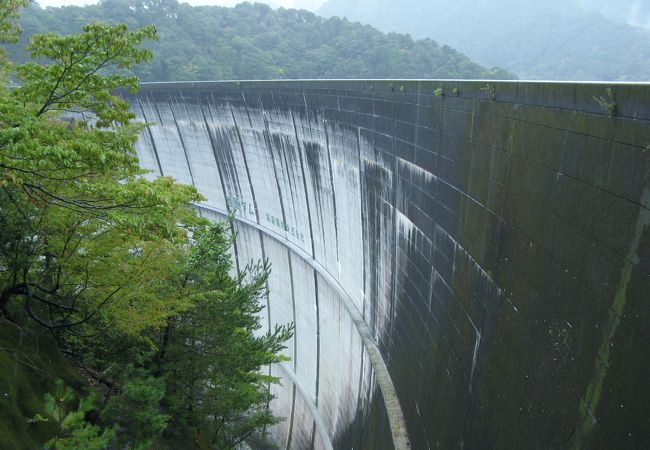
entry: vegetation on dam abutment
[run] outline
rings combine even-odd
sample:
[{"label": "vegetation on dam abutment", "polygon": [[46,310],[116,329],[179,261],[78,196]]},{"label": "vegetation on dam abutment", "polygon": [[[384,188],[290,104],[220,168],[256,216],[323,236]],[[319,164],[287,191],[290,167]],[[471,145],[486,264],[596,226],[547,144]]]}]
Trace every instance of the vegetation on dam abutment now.
[{"label": "vegetation on dam abutment", "polygon": [[[229,449],[279,420],[268,411],[269,386],[278,380],[259,371],[260,366],[280,361],[283,342],[293,334],[291,325],[260,333],[260,300],[266,295],[267,263],[253,264],[232,278],[229,249],[232,239],[224,224],[214,224],[200,218],[188,205],[202,198],[193,187],[178,184],[168,177],[147,181],[135,155],[134,144],[143,125],[134,124],[128,103],[110,93],[117,88],[137,89],[137,78],[117,74],[151,58],[152,52],[139,46],[156,35],[153,26],[130,32],[125,25],[87,25],[81,34],[62,37],[52,34],[32,36],[28,50],[33,60],[13,66],[3,53],[0,61],[4,83],[0,89],[0,367],[0,448],[26,449],[180,448]],[[0,40],[17,40],[18,28],[12,23],[25,1],[10,0],[0,3]],[[8,77],[18,80],[20,87],[11,90],[6,87]]]}]

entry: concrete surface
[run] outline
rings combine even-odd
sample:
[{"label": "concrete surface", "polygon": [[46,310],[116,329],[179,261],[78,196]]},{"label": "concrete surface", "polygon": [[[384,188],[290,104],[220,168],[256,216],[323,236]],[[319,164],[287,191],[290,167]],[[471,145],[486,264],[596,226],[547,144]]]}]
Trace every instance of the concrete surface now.
[{"label": "concrete surface", "polygon": [[282,449],[588,449],[650,449],[650,133],[650,85],[586,83],[362,80],[297,81],[146,84],[130,101],[138,119],[153,123],[136,145],[143,167],[194,185],[208,198],[199,209],[214,220],[235,212],[237,237],[234,253],[240,269],[250,261],[268,257],[273,265],[268,306],[264,313],[265,324],[296,322],[296,334],[285,353],[293,360],[270,371],[284,380],[271,407],[287,420],[267,431],[271,439]]}]

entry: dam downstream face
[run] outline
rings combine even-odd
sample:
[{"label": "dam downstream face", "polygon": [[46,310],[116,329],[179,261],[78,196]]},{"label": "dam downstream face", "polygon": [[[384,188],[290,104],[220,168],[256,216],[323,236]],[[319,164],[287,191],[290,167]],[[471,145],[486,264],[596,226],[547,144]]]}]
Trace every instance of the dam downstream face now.
[{"label": "dam downstream face", "polygon": [[141,164],[156,174],[194,185],[207,199],[198,207],[203,215],[218,220],[234,212],[237,237],[233,252],[240,271],[252,260],[267,258],[273,263],[264,326],[294,322],[297,330],[285,353],[292,360],[269,369],[283,384],[274,388],[273,412],[287,419],[269,430],[269,440],[282,449],[401,449],[410,443],[412,449],[650,449],[650,85],[441,81],[358,81],[146,83],[138,94],[128,97],[138,118],[152,124],[136,143]]}]

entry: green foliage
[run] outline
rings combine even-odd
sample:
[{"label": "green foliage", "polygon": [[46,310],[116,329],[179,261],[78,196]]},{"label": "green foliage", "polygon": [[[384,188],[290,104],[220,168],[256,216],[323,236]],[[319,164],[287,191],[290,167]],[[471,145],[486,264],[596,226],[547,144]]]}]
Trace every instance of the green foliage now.
[{"label": "green foliage", "polygon": [[56,383],[56,389],[54,394],[46,394],[45,403],[45,412],[58,424],[59,430],[56,436],[45,444],[45,448],[49,450],[105,450],[116,433],[115,427],[103,429],[86,421],[86,415],[96,407],[96,397],[92,394],[84,398],[78,399],[78,407],[75,411],[71,409],[71,404],[77,400],[75,394],[69,386],[65,386],[60,378]]},{"label": "green foliage", "polygon": [[[17,42],[20,34],[20,28],[15,21],[19,9],[27,5],[28,0],[4,0],[0,5],[0,43]],[[0,48],[0,65],[6,64],[4,48]]]},{"label": "green foliage", "polygon": [[[51,339],[25,327],[20,327],[0,317],[0,447],[10,449],[41,450],[44,444],[58,432],[58,427],[51,418],[44,415],[44,394],[52,391],[56,388],[54,381],[57,377],[63,378],[67,384],[79,389],[83,380],[70,364],[58,351],[55,344]],[[49,420],[39,420],[39,414]]]},{"label": "green foliage", "polygon": [[480,88],[480,89],[490,101],[494,101],[496,97],[496,92],[494,86],[487,83],[486,85]]},{"label": "green foliage", "polygon": [[606,88],[606,96],[593,97],[594,99],[605,112],[612,116],[616,115],[617,107],[614,97],[614,91],[610,88]]},{"label": "green foliage", "polygon": [[96,23],[84,26],[81,35],[59,36],[53,33],[33,36],[27,49],[32,59],[45,58],[53,63],[45,65],[35,62],[27,62],[17,68],[18,77],[22,83],[16,94],[20,100],[41,105],[36,115],[40,115],[47,111],[74,111],[92,113],[96,128],[104,128],[119,124],[125,125],[133,116],[127,113],[127,106],[123,99],[110,94],[111,90],[120,87],[127,87],[133,90],[137,89],[137,78],[102,74],[101,71],[112,65],[118,69],[128,69],[139,63],[150,60],[152,55],[151,51],[139,47],[143,40],[155,38],[155,29],[151,26],[130,33],[124,24],[113,26]]},{"label": "green foliage", "polygon": [[169,421],[169,416],[161,413],[160,402],[165,395],[165,382],[160,378],[156,378],[143,369],[137,370],[130,366],[126,372],[120,395],[110,397],[103,409],[101,415],[104,422],[118,424],[120,429],[117,445],[121,447],[128,446],[135,450],[147,450],[151,448],[156,440],[160,438]]},{"label": "green foliage", "polygon": [[[32,36],[29,49],[34,60],[14,67],[2,62],[22,84],[14,89],[0,88],[0,323],[33,333],[48,331],[97,387],[98,395],[79,399],[61,382],[45,402],[46,421],[34,401],[24,412],[11,400],[0,398],[11,419],[21,415],[20,426],[41,430],[39,436],[56,434],[45,446],[52,449],[103,449],[110,445],[144,450],[164,445],[163,431],[172,428],[182,434],[199,433],[212,449],[229,447],[278,420],[268,411],[269,385],[278,381],[259,372],[261,366],[282,360],[283,342],[292,335],[292,327],[279,327],[258,337],[259,320],[269,269],[267,264],[252,266],[234,278],[229,276],[232,265],[228,251],[232,240],[221,224],[210,224],[198,217],[191,204],[202,199],[193,187],[176,184],[171,178],[146,179],[138,164],[134,145],[143,125],[133,124],[129,105],[114,93],[115,89],[136,89],[138,81],[129,72],[137,63],[149,60],[152,53],[139,45],[156,34],[152,26],[131,33],[125,25],[94,24],[84,27],[82,34],[62,37],[52,34]],[[32,358],[22,358],[20,346],[6,348],[14,352],[14,374],[19,363],[31,364]],[[174,1],[153,1],[146,4],[162,9],[178,7]],[[8,373],[11,361],[0,352],[0,370]],[[15,435],[17,427],[0,428],[2,435]],[[13,443],[29,441],[11,437]]]},{"label": "green foliage", "polygon": [[[104,70],[127,68],[150,57],[150,52],[137,48],[144,38],[154,36],[152,27],[129,33],[124,25],[110,26],[96,24],[86,27],[82,34],[62,38],[51,34],[32,37],[30,48],[33,56],[50,63],[27,62],[14,68],[22,86],[0,94],[0,204],[3,208],[2,223],[6,232],[0,238],[0,282],[1,290],[0,307],[7,314],[19,307],[33,320],[53,330],[60,330],[93,322],[92,327],[104,322],[133,332],[164,321],[168,313],[181,305],[156,301],[146,288],[145,280],[165,269],[165,261],[172,263],[178,244],[187,240],[185,228],[198,221],[188,204],[201,198],[194,188],[176,184],[170,179],[145,180],[138,165],[134,144],[142,127],[131,123],[133,116],[125,101],[111,93],[117,87],[136,88],[137,80],[130,76],[99,74]],[[78,114],[75,119],[63,120],[62,112]]]},{"label": "green foliage", "polygon": [[444,93],[442,88],[438,88],[434,90],[434,95],[437,97],[442,97]]},{"label": "green foliage", "polygon": [[259,367],[283,360],[279,353],[284,347],[283,343],[293,335],[293,327],[278,327],[260,336],[255,335],[261,327],[259,313],[262,309],[261,301],[267,294],[268,264],[251,265],[234,279],[226,276],[231,264],[230,259],[224,257],[230,242],[225,236],[224,224],[210,224],[195,233],[196,241],[186,260],[182,263],[183,271],[179,274],[182,280],[181,293],[195,299],[193,308],[170,322],[162,338],[160,361],[163,373],[167,374],[168,394],[166,401],[178,424],[200,431],[214,448],[230,448],[262,427],[279,421],[267,411],[267,403],[272,399],[267,384],[278,380],[260,372]]},{"label": "green foliage", "polygon": [[[66,34],[78,32],[78,24],[96,20],[112,23],[125,22],[136,28],[154,24],[161,40],[148,46],[156,53],[151,65],[135,68],[135,74],[148,81],[239,79],[325,78],[513,78],[513,74],[485,69],[449,47],[441,46],[429,39],[415,41],[406,35],[384,34],[371,27],[336,18],[326,20],[307,11],[280,9],[274,10],[265,5],[245,3],[232,8],[210,7],[194,7],[172,0],[103,0],[96,6],[41,9],[35,6],[27,9],[21,22],[27,36],[47,30]],[[16,46],[11,49],[14,58],[22,58],[21,48]]]},{"label": "green foliage", "polygon": [[49,420],[48,418],[43,416],[39,413],[37,413],[34,417],[30,418],[27,419],[27,422],[31,424],[31,423],[48,422]]}]

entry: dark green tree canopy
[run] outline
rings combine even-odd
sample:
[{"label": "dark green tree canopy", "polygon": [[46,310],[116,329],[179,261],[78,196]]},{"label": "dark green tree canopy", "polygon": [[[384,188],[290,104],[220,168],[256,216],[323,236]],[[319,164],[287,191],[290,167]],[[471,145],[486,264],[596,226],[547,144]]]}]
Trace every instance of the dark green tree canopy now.
[{"label": "dark green tree canopy", "polygon": [[[138,67],[134,72],[145,81],[172,81],[234,79],[365,78],[515,78],[512,74],[500,69],[487,70],[448,46],[440,46],[431,39],[415,41],[407,35],[384,34],[369,26],[337,18],[324,19],[304,10],[282,9],[274,10],[265,5],[245,3],[232,8],[209,6],[194,7],[174,0],[101,0],[97,6],[40,9],[33,6],[25,11],[21,20],[25,39],[33,33],[52,31],[64,34],[78,32],[81,24],[97,20],[109,23],[126,23],[133,27],[141,27],[153,24],[158,31],[159,41],[150,45],[155,55],[151,65]],[[19,46],[11,49],[14,59],[23,58]]]}]

